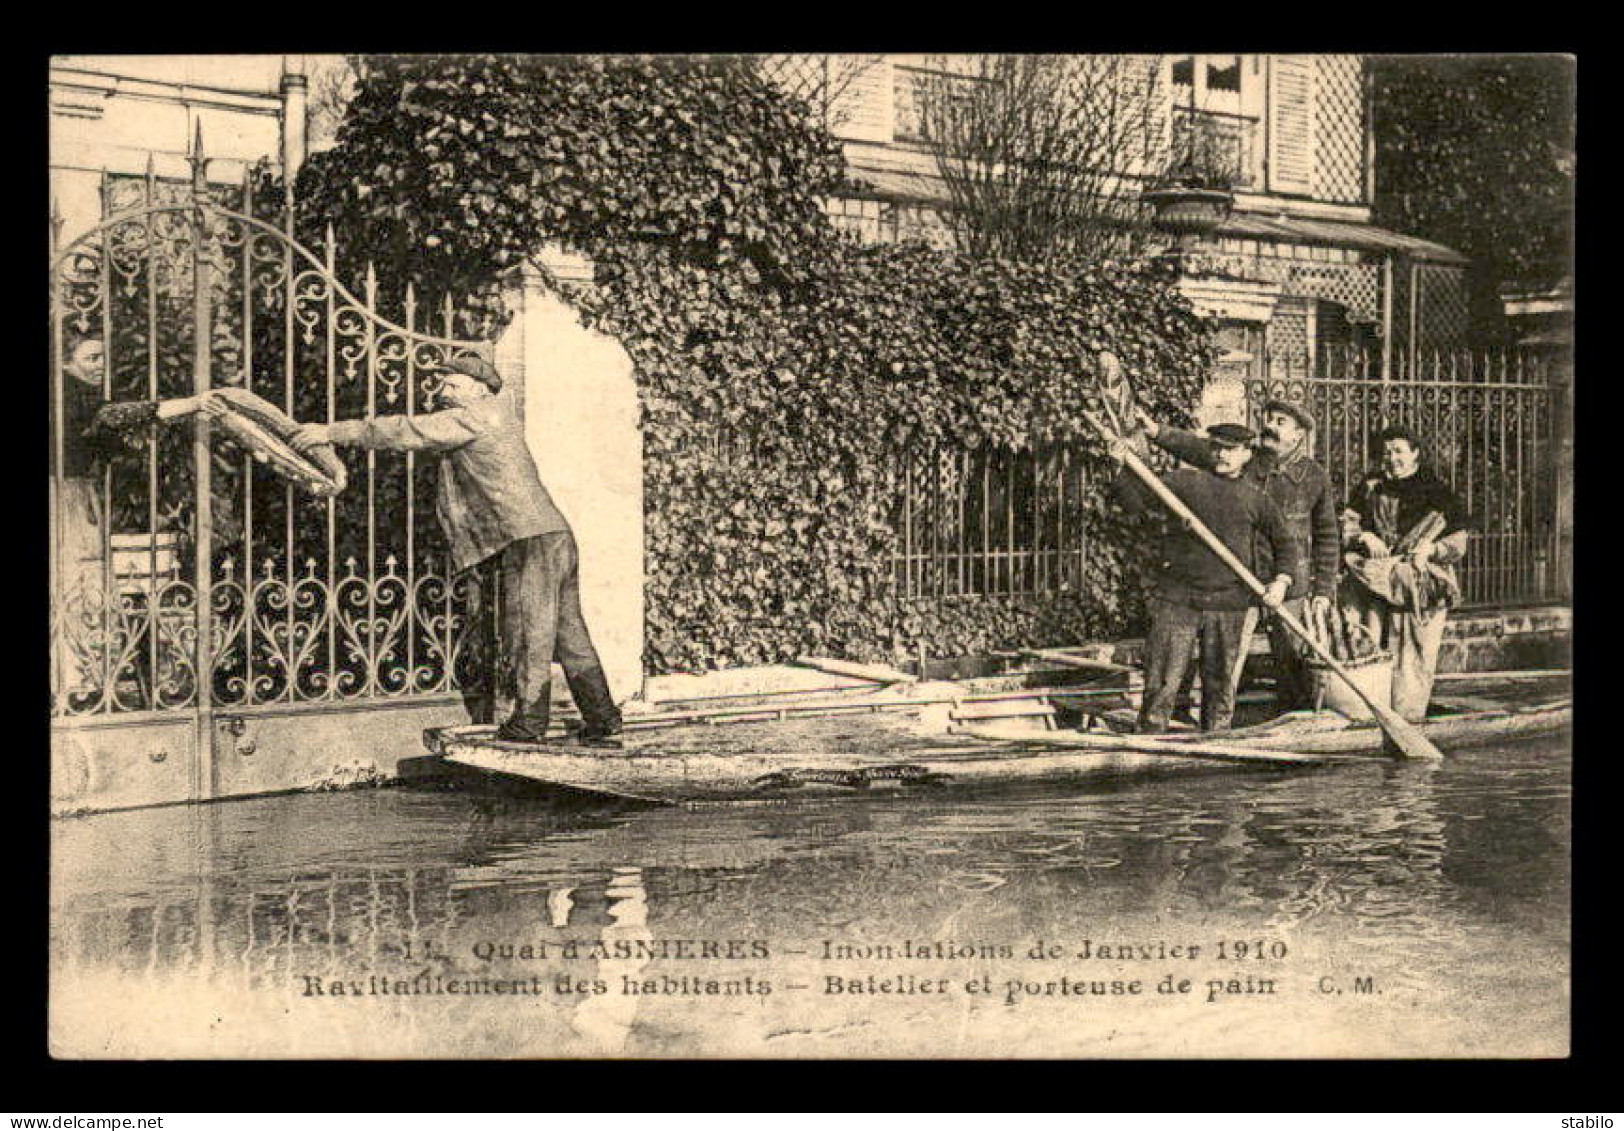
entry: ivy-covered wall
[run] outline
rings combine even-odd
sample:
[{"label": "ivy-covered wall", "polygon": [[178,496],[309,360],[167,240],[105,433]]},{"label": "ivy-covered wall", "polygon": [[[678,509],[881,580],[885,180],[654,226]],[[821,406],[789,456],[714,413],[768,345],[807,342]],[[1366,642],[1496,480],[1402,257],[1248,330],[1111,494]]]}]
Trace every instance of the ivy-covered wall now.
[{"label": "ivy-covered wall", "polygon": [[[1103,490],[1112,469],[1083,421],[1100,352],[1114,351],[1144,403],[1167,419],[1186,419],[1210,362],[1207,327],[1153,265],[1080,263],[1048,267],[968,258],[919,246],[861,247],[831,229],[820,202],[843,174],[837,146],[748,60],[595,59],[560,61],[455,56],[371,61],[336,148],[311,160],[299,184],[308,224],[332,224],[351,270],[373,259],[386,288],[469,294],[469,316],[492,313],[503,273],[551,240],[585,252],[595,264],[594,285],[565,291],[589,324],[615,335],[633,358],[642,399],[647,551],[647,670],[656,673],[771,661],[810,651],[868,660],[957,653],[1131,631],[1138,606],[1135,557],[1141,545]],[[894,466],[902,445],[923,440],[1014,449],[1068,442],[1083,452],[1099,491],[1074,501],[1069,523],[1091,540],[1083,590],[1051,599],[904,602],[892,590],[891,559],[897,548]]]}]

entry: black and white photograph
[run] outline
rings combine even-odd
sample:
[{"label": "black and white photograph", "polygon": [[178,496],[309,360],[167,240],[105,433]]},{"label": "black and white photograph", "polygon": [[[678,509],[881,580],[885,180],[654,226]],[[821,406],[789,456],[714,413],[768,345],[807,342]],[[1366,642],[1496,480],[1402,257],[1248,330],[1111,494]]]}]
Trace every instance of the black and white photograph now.
[{"label": "black and white photograph", "polygon": [[1548,1060],[1572,1054],[1574,319],[1577,58],[1559,54],[59,54],[49,58],[49,1056],[58,1060],[667,1059]]}]

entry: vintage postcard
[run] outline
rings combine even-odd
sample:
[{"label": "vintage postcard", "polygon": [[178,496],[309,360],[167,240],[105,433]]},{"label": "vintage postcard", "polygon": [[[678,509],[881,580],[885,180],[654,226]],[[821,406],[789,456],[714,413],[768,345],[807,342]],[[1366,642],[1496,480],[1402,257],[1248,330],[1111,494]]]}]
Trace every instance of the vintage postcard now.
[{"label": "vintage postcard", "polygon": [[1559,56],[786,54],[697,56],[58,55],[50,63],[50,1054],[57,1058],[1560,1058],[1570,1053],[1574,59]]}]

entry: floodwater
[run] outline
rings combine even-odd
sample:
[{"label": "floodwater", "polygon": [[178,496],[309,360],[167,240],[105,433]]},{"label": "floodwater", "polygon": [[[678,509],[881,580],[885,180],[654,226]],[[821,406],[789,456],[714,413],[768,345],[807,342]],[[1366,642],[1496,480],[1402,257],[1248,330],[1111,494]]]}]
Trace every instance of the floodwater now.
[{"label": "floodwater", "polygon": [[1286,772],[1223,769],[1099,788],[819,801],[709,809],[596,809],[395,789],[279,797],[60,820],[54,823],[51,1049],[66,1057],[544,1057],[548,1056],[995,1057],[1561,1056],[1567,1053],[1571,758],[1566,734],[1454,754],[1439,767],[1375,764]]}]

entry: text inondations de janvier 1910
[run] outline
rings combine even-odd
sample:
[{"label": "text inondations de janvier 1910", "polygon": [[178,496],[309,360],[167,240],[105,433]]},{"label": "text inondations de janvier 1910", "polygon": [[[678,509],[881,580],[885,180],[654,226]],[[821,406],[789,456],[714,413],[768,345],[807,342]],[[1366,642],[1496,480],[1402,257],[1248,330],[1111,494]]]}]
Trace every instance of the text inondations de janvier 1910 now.
[{"label": "text inondations de janvier 1910", "polygon": [[956,942],[936,940],[852,941],[825,939],[794,945],[763,939],[478,940],[451,952],[423,942],[397,947],[391,969],[361,970],[347,976],[298,974],[295,988],[299,997],[329,999],[432,996],[581,998],[607,995],[699,998],[766,997],[783,994],[849,999],[970,997],[1014,1007],[1033,1000],[1190,999],[1214,1005],[1237,1000],[1291,999],[1301,995],[1369,997],[1384,993],[1375,976],[1297,967],[1289,944],[1281,938],[1105,940],[1031,940],[1017,942]]}]

